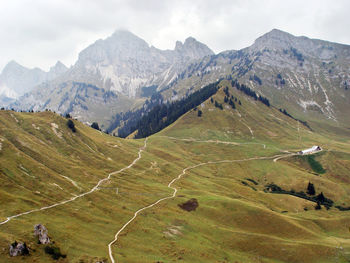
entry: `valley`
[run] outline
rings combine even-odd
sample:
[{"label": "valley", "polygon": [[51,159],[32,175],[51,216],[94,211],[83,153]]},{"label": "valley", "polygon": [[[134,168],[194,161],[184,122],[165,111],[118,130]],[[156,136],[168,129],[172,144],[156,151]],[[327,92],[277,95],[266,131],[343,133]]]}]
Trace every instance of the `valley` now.
[{"label": "valley", "polygon": [[[1,160],[0,262],[54,262],[50,255],[45,253],[44,246],[37,243],[33,235],[33,225],[40,223],[47,227],[50,237],[66,256],[59,258],[59,262],[287,262],[348,262],[350,258],[349,226],[350,222],[349,212],[336,207],[350,207],[349,173],[350,169],[350,151],[348,135],[324,129],[313,130],[285,114],[272,105],[268,106],[232,86],[230,80],[221,80],[216,93],[181,116],[161,131],[143,139],[122,139],[102,133],[75,120],[76,133],[67,127],[67,119],[49,111],[37,113],[0,111]],[[26,242],[30,252],[29,256],[9,257],[7,247],[15,241]],[[324,151],[313,154],[313,161],[294,153],[319,144]],[[183,204],[196,199],[195,210],[183,210]],[[328,207],[328,201],[320,201],[320,209],[315,209],[321,193],[334,204]],[[234,109],[226,100],[227,93],[237,99]],[[316,194],[308,195],[307,189],[309,181],[314,185]],[[324,170],[317,170],[317,162]]]}]

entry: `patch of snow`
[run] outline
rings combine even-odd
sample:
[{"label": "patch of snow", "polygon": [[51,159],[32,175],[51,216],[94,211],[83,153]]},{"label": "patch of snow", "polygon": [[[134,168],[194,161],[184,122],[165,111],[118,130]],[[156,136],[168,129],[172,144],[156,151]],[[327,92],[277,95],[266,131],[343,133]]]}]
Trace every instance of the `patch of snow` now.
[{"label": "patch of snow", "polygon": [[297,84],[295,83],[291,77],[291,75],[290,77],[287,73],[287,77],[289,78],[287,78],[290,83],[291,83],[294,88],[297,88]]},{"label": "patch of snow", "polygon": [[324,103],[327,106],[325,107],[328,114],[327,113],[327,117],[335,121],[337,121],[332,107],[333,107],[333,103],[330,101],[325,88],[318,82],[319,86],[323,92],[325,96],[326,99]]},{"label": "patch of snow", "polygon": [[310,93],[311,95],[312,93],[312,87],[310,82],[308,78],[307,83],[308,81],[308,86]]},{"label": "patch of snow", "polygon": [[294,74],[295,77],[299,85],[299,88],[304,89],[304,85],[302,83],[299,79],[297,75],[298,74]]},{"label": "patch of snow", "polygon": [[311,100],[307,101],[304,101],[300,99],[298,103],[304,110],[305,112],[308,106],[315,106],[319,107],[322,111],[323,113],[323,110],[321,106],[315,101]]},{"label": "patch of snow", "polygon": [[167,85],[171,84],[178,76],[175,72],[172,77],[168,82]]}]

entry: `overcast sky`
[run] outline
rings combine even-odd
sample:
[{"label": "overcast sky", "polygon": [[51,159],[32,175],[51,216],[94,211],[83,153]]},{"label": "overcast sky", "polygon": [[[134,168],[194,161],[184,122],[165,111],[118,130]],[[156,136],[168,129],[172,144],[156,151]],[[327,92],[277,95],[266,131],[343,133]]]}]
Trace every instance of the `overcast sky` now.
[{"label": "overcast sky", "polygon": [[283,30],[298,36],[302,35],[346,44],[350,44],[350,20],[349,15],[350,1],[345,0],[195,0],[0,0],[0,72],[11,59],[27,67],[39,67],[46,70],[58,60],[69,66],[75,63],[80,51],[98,39],[105,38],[112,34],[116,29],[127,29],[145,40],[151,45],[163,49],[173,49],[177,40],[184,41],[188,36],[192,36],[198,40],[208,45],[216,53],[230,49],[240,49],[252,44],[257,37],[275,28]]}]

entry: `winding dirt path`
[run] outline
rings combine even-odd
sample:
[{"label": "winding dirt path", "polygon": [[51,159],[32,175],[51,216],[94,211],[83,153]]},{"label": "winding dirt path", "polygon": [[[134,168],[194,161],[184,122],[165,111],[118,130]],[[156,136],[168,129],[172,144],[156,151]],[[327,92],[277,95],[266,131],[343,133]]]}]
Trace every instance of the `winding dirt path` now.
[{"label": "winding dirt path", "polygon": [[110,180],[111,176],[122,172],[132,167],[137,161],[141,159],[141,154],[145,149],[147,146],[147,137],[144,142],[144,146],[141,147],[138,152],[138,158],[134,159],[132,163],[125,167],[117,171],[108,174],[107,178],[102,179],[92,188],[88,191],[84,193],[75,196],[69,199],[53,204],[49,206],[46,206],[28,211],[11,216],[7,217],[8,218],[4,221],[0,222],[0,225],[3,225],[7,223],[11,220],[15,218],[30,214],[32,213],[41,211],[53,208],[58,206],[63,205],[85,196],[94,192],[98,190],[100,185],[106,181]]},{"label": "winding dirt path", "polygon": [[172,195],[162,198],[158,200],[151,204],[141,208],[135,212],[133,217],[122,226],[115,235],[113,240],[108,244],[109,256],[112,263],[116,262],[113,256],[112,245],[115,244],[118,239],[118,237],[123,230],[132,222],[133,222],[140,213],[145,210],[153,207],[161,202],[165,200],[174,198],[175,197],[178,190],[178,189],[172,186],[175,182],[179,180],[184,175],[185,175],[188,170],[194,169],[201,166],[212,164],[230,163],[239,162],[243,162],[257,160],[265,160],[279,158],[284,156],[278,155],[274,155],[276,156],[260,157],[255,157],[237,160],[231,160],[211,161],[197,164],[197,165],[190,166],[186,168],[176,177],[166,186],[174,191],[173,192]]}]

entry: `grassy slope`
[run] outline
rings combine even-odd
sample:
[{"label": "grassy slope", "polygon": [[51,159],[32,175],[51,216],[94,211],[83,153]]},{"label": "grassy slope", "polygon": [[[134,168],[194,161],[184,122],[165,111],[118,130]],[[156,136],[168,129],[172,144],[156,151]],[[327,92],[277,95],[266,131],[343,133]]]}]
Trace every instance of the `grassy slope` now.
[{"label": "grassy slope", "polygon": [[[348,262],[350,248],[349,235],[350,217],[348,212],[341,212],[334,208],[314,211],[314,203],[292,196],[264,193],[264,185],[272,182],[288,190],[305,191],[308,181],[314,183],[317,193],[322,192],[338,205],[350,206],[350,190],[349,185],[350,155],[349,138],[328,139],[323,135],[312,132],[298,124],[277,110],[251,100],[241,93],[230,88],[230,92],[242,102],[241,106],[236,103],[237,110],[225,108],[221,111],[208,101],[201,106],[203,117],[198,117],[196,111],[190,111],[173,124],[161,132],[149,138],[146,150],[135,166],[114,177],[103,186],[119,188],[119,195],[112,189],[102,189],[69,204],[18,218],[0,227],[0,255],[0,262],[49,262],[50,258],[43,253],[43,248],[36,244],[32,234],[33,225],[40,222],[48,227],[50,235],[67,255],[67,262],[93,262],[94,258],[107,258],[107,244],[112,240],[115,233],[132,215],[134,211],[172,193],[166,185],[186,167],[207,161],[238,160],[252,157],[280,155],[282,150],[296,151],[315,144],[323,146],[326,151],[315,159],[326,169],[326,173],[318,176],[304,163],[293,158],[287,158],[274,163],[272,159],[207,165],[190,170],[175,186],[180,189],[175,199],[166,201],[143,213],[123,232],[113,250],[117,262],[328,262],[333,261]],[[84,189],[89,189],[108,173],[130,164],[137,156],[137,151],[144,141],[122,140],[101,134],[76,122],[78,131],[74,136],[65,125],[66,120],[51,113],[29,114],[0,112],[0,135],[4,140],[0,153],[1,207],[0,214],[1,218],[59,200],[81,191],[58,175],[66,175],[73,179]],[[8,258],[6,246],[15,239],[27,241],[34,250],[29,258]],[[193,212],[182,211],[177,205],[191,198],[197,198],[200,206]],[[175,140],[166,136],[199,140],[218,140],[245,143],[235,145]],[[64,139],[57,137],[50,126],[52,122],[57,123]],[[224,92],[220,91],[213,98],[223,104]],[[34,178],[24,174],[20,165],[26,169]],[[258,184],[251,183],[247,178],[255,180]],[[57,183],[62,189],[49,183]],[[11,114],[18,118],[18,124]],[[34,129],[33,122],[40,130]],[[230,85],[223,81],[222,86]]]},{"label": "grassy slope", "polygon": [[[160,148],[173,150],[181,146],[195,163],[211,160],[232,159],[240,159],[253,156],[271,156],[279,152],[278,149],[299,150],[315,144],[322,145],[326,150],[322,155],[315,157],[326,167],[326,174],[318,176],[308,167],[298,164],[291,158],[274,163],[270,160],[229,164],[211,165],[198,168],[190,172],[177,184],[180,188],[178,198],[160,205],[141,216],[127,231],[127,236],[122,238],[116,251],[122,262],[151,262],[170,262],[180,260],[184,262],[260,262],[326,262],[337,260],[345,263],[349,258],[349,233],[350,219],[349,212],[340,212],[336,209],[316,211],[314,203],[292,196],[263,193],[264,185],[273,182],[288,190],[305,191],[309,180],[315,184],[317,193],[322,192],[338,204],[350,205],[348,177],[350,166],[349,145],[343,142],[349,139],[345,137],[336,141],[312,132],[300,125],[298,134],[298,124],[275,109],[264,106],[231,89],[230,93],[242,101],[242,106],[238,106],[236,111],[226,108],[222,111],[214,107],[209,100],[202,105],[203,114],[200,119],[195,111],[189,112],[174,124],[153,137],[150,141],[150,148],[158,144]],[[249,144],[238,146],[178,141],[158,136],[167,136],[200,140],[220,140],[250,143],[266,143],[267,149],[255,144]],[[191,198],[198,198],[199,208],[194,212],[185,212],[176,206]],[[181,234],[171,236],[166,232],[177,226]],[[223,92],[221,91],[213,98],[223,103]],[[253,130],[254,138],[243,122]],[[254,179],[258,185],[249,182],[247,178]],[[242,185],[244,180],[249,186]],[[143,244],[138,240],[146,240]],[[342,246],[344,251],[336,247]],[[224,82],[223,86],[230,85]]]}]

